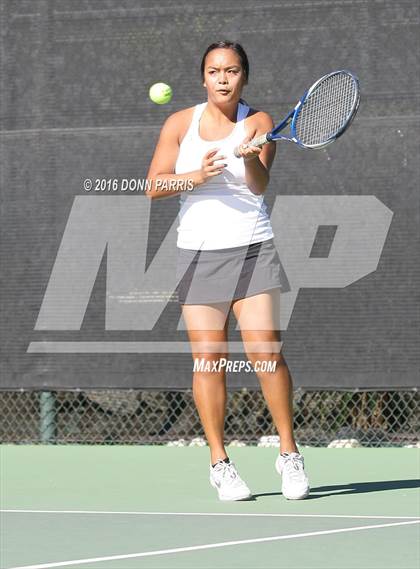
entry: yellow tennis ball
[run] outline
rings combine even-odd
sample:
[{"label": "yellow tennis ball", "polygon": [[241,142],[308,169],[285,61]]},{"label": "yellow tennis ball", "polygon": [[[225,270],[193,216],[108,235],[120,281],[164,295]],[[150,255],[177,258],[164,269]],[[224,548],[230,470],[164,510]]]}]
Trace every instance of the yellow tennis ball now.
[{"label": "yellow tennis ball", "polygon": [[169,102],[172,98],[172,88],[168,85],[164,83],[156,83],[151,86],[149,92],[149,96],[152,101],[157,104],[165,104]]}]

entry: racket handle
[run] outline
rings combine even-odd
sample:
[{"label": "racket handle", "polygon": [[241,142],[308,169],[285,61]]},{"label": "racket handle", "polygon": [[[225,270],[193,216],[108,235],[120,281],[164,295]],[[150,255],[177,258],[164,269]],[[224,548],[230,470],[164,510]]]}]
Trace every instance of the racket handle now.
[{"label": "racket handle", "polygon": [[[249,142],[243,145],[244,148],[248,148],[250,146],[254,146],[261,147],[265,144],[271,141],[268,137],[269,132],[259,136],[255,138]],[[234,155],[238,158],[242,157],[241,156],[239,150],[239,146],[234,149]]]}]

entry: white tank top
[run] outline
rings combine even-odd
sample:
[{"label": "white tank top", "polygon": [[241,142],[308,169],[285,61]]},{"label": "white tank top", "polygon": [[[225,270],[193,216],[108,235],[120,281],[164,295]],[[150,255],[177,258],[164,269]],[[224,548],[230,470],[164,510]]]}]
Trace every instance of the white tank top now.
[{"label": "white tank top", "polygon": [[244,123],[250,108],[242,103],[238,103],[237,121],[231,134],[223,139],[215,141],[205,141],[199,135],[199,121],[208,102],[196,105],[190,126],[181,143],[175,169],[175,174],[184,174],[201,168],[202,159],[206,152],[212,148],[220,148],[218,154],[225,155],[227,165],[222,174],[213,177],[191,191],[181,191],[179,199],[180,205],[177,247],[185,249],[206,250],[222,249],[246,245],[270,239],[274,236],[263,195],[258,196],[251,192],[245,181],[245,167],[243,159],[236,158],[233,153],[234,148],[242,142],[246,135]]}]

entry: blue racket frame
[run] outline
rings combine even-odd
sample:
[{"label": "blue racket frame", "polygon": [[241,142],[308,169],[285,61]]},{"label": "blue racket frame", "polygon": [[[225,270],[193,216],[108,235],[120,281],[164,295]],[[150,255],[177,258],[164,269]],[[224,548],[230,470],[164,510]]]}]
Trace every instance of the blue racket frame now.
[{"label": "blue racket frame", "polygon": [[[250,141],[246,146],[256,145],[261,146],[269,142],[283,140],[297,144],[300,148],[307,149],[320,149],[330,144],[340,137],[350,125],[356,115],[360,102],[360,85],[358,77],[349,70],[341,69],[325,75],[319,79],[306,91],[293,110],[288,114],[286,118],[269,132]],[[321,82],[339,73],[345,73],[351,77],[356,85],[355,94],[353,104],[353,108],[347,120],[339,130],[327,140],[317,145],[306,145],[299,140],[296,131],[296,125],[299,114],[306,101]],[[291,136],[281,135],[280,132],[291,122],[290,128]],[[240,157],[237,150],[235,148],[235,156]]]},{"label": "blue racket frame", "polygon": [[[339,138],[351,124],[358,110],[360,102],[360,83],[358,78],[355,74],[348,70],[342,69],[330,73],[322,77],[312,85],[310,89],[305,93],[292,112],[287,118],[286,121],[292,116],[293,116],[291,123],[291,132],[292,136],[289,141],[294,142],[304,149],[320,149],[330,144]],[[296,125],[299,113],[307,99],[308,99],[320,83],[331,77],[340,73],[344,73],[350,76],[354,82],[356,86],[354,97],[352,110],[347,120],[337,132],[324,142],[316,145],[304,145],[299,139],[296,132]],[[275,128],[275,131],[280,130],[285,127],[284,120],[279,129]]]}]

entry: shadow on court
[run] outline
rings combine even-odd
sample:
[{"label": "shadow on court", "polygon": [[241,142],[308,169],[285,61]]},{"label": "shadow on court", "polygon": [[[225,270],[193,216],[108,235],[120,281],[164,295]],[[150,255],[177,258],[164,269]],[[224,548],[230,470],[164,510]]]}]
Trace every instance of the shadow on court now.
[{"label": "shadow on court", "polygon": [[[390,481],[364,482],[335,485],[319,486],[311,489],[309,496],[304,500],[318,499],[330,496],[335,496],[353,494],[358,494],[383,491],[419,488],[420,486],[420,480],[394,480]],[[251,499],[255,500],[260,497],[281,496],[282,492],[268,492],[266,493],[253,494]],[[315,495],[316,492],[321,492],[323,494]]]}]

